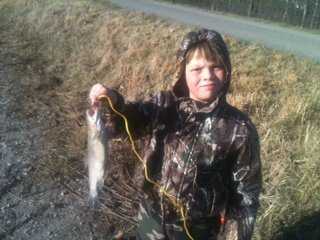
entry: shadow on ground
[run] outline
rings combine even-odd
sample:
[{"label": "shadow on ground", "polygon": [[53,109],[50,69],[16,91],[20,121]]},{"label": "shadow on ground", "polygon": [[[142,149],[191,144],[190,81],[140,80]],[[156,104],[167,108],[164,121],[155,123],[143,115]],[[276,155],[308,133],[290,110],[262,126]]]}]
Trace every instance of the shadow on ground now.
[{"label": "shadow on ground", "polygon": [[320,211],[319,211],[315,213],[302,219],[294,224],[294,225],[286,227],[280,229],[280,234],[276,237],[272,239],[274,240],[289,240],[287,239],[294,240],[319,240],[320,238]]}]

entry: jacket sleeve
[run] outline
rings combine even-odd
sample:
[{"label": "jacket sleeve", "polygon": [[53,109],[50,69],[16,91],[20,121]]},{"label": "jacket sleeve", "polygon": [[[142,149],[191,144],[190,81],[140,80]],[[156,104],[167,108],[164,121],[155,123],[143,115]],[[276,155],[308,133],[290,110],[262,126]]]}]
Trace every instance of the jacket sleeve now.
[{"label": "jacket sleeve", "polygon": [[[171,93],[163,91],[142,101],[138,101],[130,102],[124,100],[123,96],[116,91],[112,90],[115,95],[117,100],[115,104],[115,108],[120,112],[127,118],[129,126],[130,132],[137,136],[140,136],[150,132],[158,125],[166,121],[173,102],[173,97]],[[115,114],[111,114],[115,123],[116,131],[121,132],[125,131],[124,125],[124,121],[120,117]]]},{"label": "jacket sleeve", "polygon": [[231,207],[232,209],[234,221],[237,231],[237,240],[247,240],[251,239],[258,207],[259,207],[259,196],[261,189],[261,174],[260,151],[258,134],[252,123],[249,123],[247,136],[239,148],[235,157],[235,161],[232,168],[232,196],[233,202]]}]

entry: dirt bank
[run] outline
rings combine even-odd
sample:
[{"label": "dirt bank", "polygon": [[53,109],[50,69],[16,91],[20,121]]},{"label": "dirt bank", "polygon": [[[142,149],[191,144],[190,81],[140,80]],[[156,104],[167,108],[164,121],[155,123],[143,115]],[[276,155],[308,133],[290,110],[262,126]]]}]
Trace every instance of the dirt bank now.
[{"label": "dirt bank", "polygon": [[[13,32],[2,26],[0,49],[0,136],[0,239],[87,239],[103,239],[116,230],[109,225],[99,213],[88,209],[86,199],[87,183],[82,165],[81,159],[71,159],[66,152],[64,139],[68,139],[68,131],[64,128],[69,125],[64,122],[65,120],[61,111],[61,103],[56,89],[60,84],[60,80],[51,75],[42,74],[41,68],[37,69],[37,62],[41,61],[40,57],[24,55],[26,47],[32,43],[30,39],[21,39]],[[72,178],[67,174],[62,173],[68,169],[56,167],[67,159],[70,166],[75,167]]]}]

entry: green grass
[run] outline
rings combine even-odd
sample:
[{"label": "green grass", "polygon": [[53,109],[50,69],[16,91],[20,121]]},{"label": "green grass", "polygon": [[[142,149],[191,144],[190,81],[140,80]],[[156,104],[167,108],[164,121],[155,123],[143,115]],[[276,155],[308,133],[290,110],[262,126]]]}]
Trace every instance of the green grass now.
[{"label": "green grass", "polygon": [[[86,132],[84,115],[89,87],[98,82],[116,88],[130,99],[141,98],[158,90],[168,88],[175,70],[175,52],[183,35],[191,29],[186,26],[171,23],[153,16],[131,13],[115,8],[103,1],[50,1],[2,0],[0,6],[1,30],[9,26],[17,41],[29,43],[20,52],[21,57],[34,59],[29,65],[32,73],[41,76],[23,84],[29,87],[44,86],[45,92],[37,92],[49,103],[54,99],[51,107],[61,118],[62,125],[58,132],[68,133],[66,138],[58,134],[48,135],[48,140],[62,143],[55,153],[65,155],[55,167],[63,169],[68,164],[80,164],[75,161],[69,162],[65,159],[81,159],[85,153],[85,144]],[[308,60],[277,52],[258,45],[243,43],[231,38],[225,38],[230,48],[233,67],[233,78],[229,98],[230,102],[250,115],[257,126],[261,140],[261,151],[264,183],[260,209],[255,230],[255,239],[297,239],[301,235],[306,239],[320,239],[318,228],[320,219],[320,182],[319,178],[320,168],[320,85],[318,79],[320,75],[320,65]],[[80,127],[73,124],[75,120],[80,121]],[[60,86],[55,84],[57,78],[61,80]],[[64,169],[63,173],[73,176]],[[10,41],[2,38],[1,42]]]}]

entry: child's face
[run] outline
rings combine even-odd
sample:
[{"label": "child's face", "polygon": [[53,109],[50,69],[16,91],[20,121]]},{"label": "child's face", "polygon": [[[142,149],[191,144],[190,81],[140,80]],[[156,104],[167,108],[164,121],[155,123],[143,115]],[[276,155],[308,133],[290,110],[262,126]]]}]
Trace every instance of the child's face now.
[{"label": "child's face", "polygon": [[189,97],[195,100],[208,103],[208,102],[212,102],[216,98],[223,86],[225,78],[225,72],[223,66],[219,65],[212,61],[208,60],[203,56],[196,50],[196,51],[190,61],[186,65],[185,73],[186,81],[189,91]]}]

